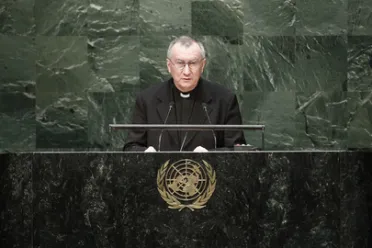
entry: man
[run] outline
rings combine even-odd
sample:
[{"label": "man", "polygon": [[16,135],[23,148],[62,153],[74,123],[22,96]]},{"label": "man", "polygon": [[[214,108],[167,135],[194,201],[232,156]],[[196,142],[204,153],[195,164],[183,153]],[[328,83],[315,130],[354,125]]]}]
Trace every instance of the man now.
[{"label": "man", "polygon": [[[210,82],[201,78],[206,62],[205,50],[203,45],[189,37],[183,36],[172,41],[169,46],[167,56],[167,68],[172,78],[166,81],[146,89],[137,96],[133,117],[133,124],[227,124],[234,125],[241,124],[242,120],[236,96],[231,91],[219,84]],[[127,151],[143,151],[147,152],[162,151],[188,151],[205,152],[211,149],[231,148],[236,144],[245,144],[244,131],[206,131],[144,130],[129,130],[127,141],[123,149]]]}]

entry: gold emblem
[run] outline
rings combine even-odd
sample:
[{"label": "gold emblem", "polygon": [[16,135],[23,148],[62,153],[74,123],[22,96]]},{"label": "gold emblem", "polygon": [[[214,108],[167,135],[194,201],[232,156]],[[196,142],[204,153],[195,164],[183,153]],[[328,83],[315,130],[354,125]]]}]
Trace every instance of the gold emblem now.
[{"label": "gold emblem", "polygon": [[191,210],[204,208],[205,205],[212,195],[215,189],[216,183],[216,174],[211,165],[203,160],[203,166],[195,161],[188,159],[183,159],[169,165],[169,160],[164,163],[158,171],[157,180],[158,190],[161,196],[169,206],[168,207],[172,209],[179,209],[180,212],[183,208],[188,208]]}]

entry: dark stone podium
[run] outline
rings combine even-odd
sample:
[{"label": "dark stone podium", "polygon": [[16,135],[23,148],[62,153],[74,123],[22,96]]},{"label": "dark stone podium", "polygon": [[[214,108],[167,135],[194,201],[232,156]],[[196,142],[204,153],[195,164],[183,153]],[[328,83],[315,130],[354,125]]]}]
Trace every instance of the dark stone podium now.
[{"label": "dark stone podium", "polygon": [[[90,247],[183,247],[187,248],[202,247],[229,247],[233,248],[248,247],[285,247],[289,248],[308,247],[368,247],[372,240],[368,235],[372,230],[371,225],[372,183],[371,152],[304,152],[266,152],[210,153],[199,154],[189,153],[30,153],[0,154],[0,212],[1,230],[0,243],[2,247]],[[215,191],[204,208],[192,211],[186,208],[181,211],[170,209],[157,190],[157,170],[169,159],[174,162],[181,159],[204,160],[214,167],[217,179]]]}]

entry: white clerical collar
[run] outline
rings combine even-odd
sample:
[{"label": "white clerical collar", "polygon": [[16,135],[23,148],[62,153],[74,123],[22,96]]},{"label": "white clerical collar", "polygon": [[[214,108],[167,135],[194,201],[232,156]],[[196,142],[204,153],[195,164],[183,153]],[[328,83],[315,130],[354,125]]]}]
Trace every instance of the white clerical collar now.
[{"label": "white clerical collar", "polygon": [[187,94],[180,92],[180,96],[183,98],[189,98],[190,97],[190,93],[185,93]]}]

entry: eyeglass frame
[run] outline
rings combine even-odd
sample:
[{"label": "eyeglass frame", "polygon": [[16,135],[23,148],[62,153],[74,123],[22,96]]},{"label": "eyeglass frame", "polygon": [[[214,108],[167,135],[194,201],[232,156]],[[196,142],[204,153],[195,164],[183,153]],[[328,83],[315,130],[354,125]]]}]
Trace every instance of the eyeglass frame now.
[{"label": "eyeglass frame", "polygon": [[[196,68],[190,67],[190,64],[190,63],[194,63],[195,64],[191,64],[193,66],[200,66],[200,64],[198,63],[200,63],[204,60],[206,59],[204,58],[196,60],[198,61],[193,61],[191,62],[185,63],[185,61],[183,61],[183,67],[181,68],[177,66],[177,63],[173,62],[168,56],[167,58],[178,70],[183,71],[185,68],[187,64],[189,68],[192,72],[193,69],[198,69]],[[181,59],[180,61],[182,61]]]}]

